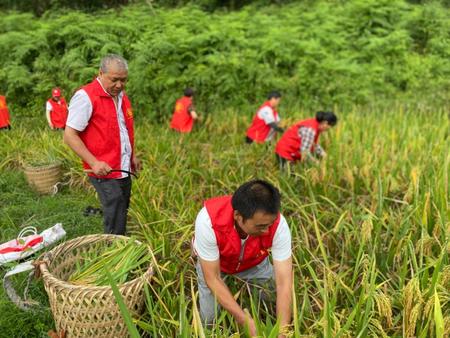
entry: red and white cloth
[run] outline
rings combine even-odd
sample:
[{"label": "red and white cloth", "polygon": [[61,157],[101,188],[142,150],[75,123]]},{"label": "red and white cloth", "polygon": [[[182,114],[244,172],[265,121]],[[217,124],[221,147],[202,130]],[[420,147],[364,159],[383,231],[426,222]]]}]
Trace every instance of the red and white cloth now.
[{"label": "red and white cloth", "polygon": [[36,228],[32,227],[24,228],[19,234],[17,238],[9,241],[0,245],[0,266],[7,263],[25,258],[64,237],[66,233],[62,227],[60,222],[38,234]]}]

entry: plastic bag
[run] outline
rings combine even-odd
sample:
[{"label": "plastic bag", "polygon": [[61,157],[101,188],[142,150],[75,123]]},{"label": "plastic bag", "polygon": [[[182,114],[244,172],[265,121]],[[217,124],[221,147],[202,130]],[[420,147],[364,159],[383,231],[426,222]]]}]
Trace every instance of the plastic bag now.
[{"label": "plastic bag", "polygon": [[7,242],[0,245],[0,266],[7,263],[23,259],[29,256],[45,247],[50,245],[59,240],[66,235],[61,223],[58,223],[38,234],[36,228],[30,227],[25,228],[21,231],[16,239]]}]

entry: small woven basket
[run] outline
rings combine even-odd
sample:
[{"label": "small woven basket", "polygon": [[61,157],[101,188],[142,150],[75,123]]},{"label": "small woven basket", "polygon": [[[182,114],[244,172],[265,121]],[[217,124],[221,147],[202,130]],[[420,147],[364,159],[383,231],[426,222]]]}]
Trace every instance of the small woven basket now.
[{"label": "small woven basket", "polygon": [[[73,285],[67,281],[84,254],[93,251],[98,252],[99,244],[109,244],[118,239],[130,239],[129,237],[114,235],[86,235],[63,243],[43,255],[40,269],[55,321],[57,332],[64,331],[67,338],[78,337],[109,337],[113,338],[130,336],[110,286],[91,286]],[[117,286],[126,305],[133,317],[142,313],[144,305],[144,284],[149,283],[153,272],[151,264],[146,272],[141,276]]]},{"label": "small woven basket", "polygon": [[58,162],[43,166],[35,166],[37,167],[29,166],[25,166],[24,169],[25,175],[30,186],[35,189],[38,193],[43,194],[49,194],[53,193],[55,184],[61,181],[61,164]]}]

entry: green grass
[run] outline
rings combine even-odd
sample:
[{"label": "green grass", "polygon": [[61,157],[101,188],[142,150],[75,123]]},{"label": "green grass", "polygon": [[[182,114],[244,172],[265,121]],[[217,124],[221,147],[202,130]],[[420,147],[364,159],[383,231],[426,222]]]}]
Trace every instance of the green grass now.
[{"label": "green grass", "polygon": [[94,191],[90,189],[86,191],[74,188],[74,190],[64,187],[55,196],[45,195],[39,195],[32,190],[28,185],[22,172],[15,170],[4,170],[0,179],[0,188],[2,192],[0,196],[0,222],[2,229],[0,236],[2,242],[14,238],[20,231],[23,226],[33,226],[37,228],[39,232],[57,223],[63,223],[64,228],[67,233],[67,238],[72,238],[83,234],[100,232],[103,229],[102,218],[98,216],[91,216],[87,217],[83,216],[83,211],[88,205],[99,206]]},{"label": "green grass", "polygon": [[[89,205],[97,205],[98,203],[92,191],[72,190],[65,187],[55,196],[39,196],[29,187],[22,172],[16,168],[6,168],[1,171],[0,182],[0,242],[2,243],[16,237],[23,226],[35,226],[39,232],[61,221],[67,234],[67,239],[90,233],[103,232],[102,217],[83,217],[82,212]],[[31,298],[41,303],[44,307],[31,312],[23,312],[8,300],[2,286],[0,290],[0,317],[1,337],[46,337],[46,332],[54,326],[46,294],[41,281],[32,281],[29,294]],[[19,293],[26,285],[27,272],[13,277],[16,289]],[[2,278],[7,269],[0,268]]]},{"label": "green grass", "polygon": [[[320,166],[292,166],[290,175],[278,173],[272,146],[244,145],[243,135],[250,118],[231,111],[210,114],[191,135],[179,135],[168,130],[166,125],[150,125],[137,114],[137,148],[145,167],[133,184],[129,230],[153,249],[155,268],[154,283],[146,289],[146,311],[136,325],[151,336],[206,336],[227,337],[243,331],[226,312],[219,313],[219,325],[211,331],[201,327],[198,318],[195,269],[189,246],[193,231],[193,223],[204,199],[234,191],[241,183],[254,177],[265,178],[279,187],[282,193],[282,210],[290,225],[293,237],[295,276],[294,290],[295,303],[292,335],[299,337],[431,337],[441,332],[445,336],[450,333],[450,272],[448,255],[450,226],[448,177],[450,157],[449,122],[444,110],[416,108],[392,107],[388,110],[373,109],[337,111],[340,123],[320,140],[329,156]],[[62,143],[58,133],[29,131],[19,126],[9,133],[1,133],[0,164],[2,187],[0,220],[2,229],[8,229],[8,237],[16,233],[20,224],[52,225],[61,219],[67,226],[68,238],[102,230],[100,218],[84,218],[80,212],[87,205],[96,203],[93,191],[81,184],[83,175],[78,159]],[[18,169],[24,157],[37,152],[50,152],[62,161],[67,177],[76,186],[53,197],[37,197],[26,185]],[[44,318],[17,311],[17,317],[28,322],[27,327],[36,337],[53,326],[48,313]],[[275,325],[275,318],[261,309],[255,309],[264,319],[259,324],[263,334],[269,336]],[[229,280],[233,293],[239,294],[238,300],[250,309],[248,292],[240,283]],[[308,116],[306,112],[291,114],[285,106],[284,123]],[[18,332],[10,322],[0,322],[4,331],[12,336]],[[2,297],[3,308],[11,307]],[[38,291],[41,283],[36,282],[34,286]],[[37,291],[41,300],[45,295]]]}]

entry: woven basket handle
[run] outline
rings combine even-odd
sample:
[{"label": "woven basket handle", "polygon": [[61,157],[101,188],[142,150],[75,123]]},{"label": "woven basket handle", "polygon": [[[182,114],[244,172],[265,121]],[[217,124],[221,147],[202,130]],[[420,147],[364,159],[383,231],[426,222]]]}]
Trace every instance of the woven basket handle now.
[{"label": "woven basket handle", "polygon": [[19,296],[14,287],[10,278],[12,276],[16,274],[36,269],[32,261],[28,261],[18,265],[6,273],[3,279],[3,286],[7,295],[8,295],[9,299],[21,309],[27,311],[40,305],[39,303],[31,299],[27,299],[29,285],[34,275],[34,271],[30,272],[27,279],[27,283],[24,289],[23,295],[23,299]]}]

